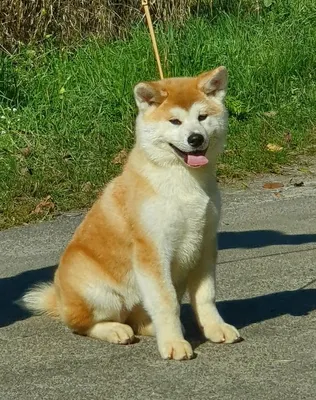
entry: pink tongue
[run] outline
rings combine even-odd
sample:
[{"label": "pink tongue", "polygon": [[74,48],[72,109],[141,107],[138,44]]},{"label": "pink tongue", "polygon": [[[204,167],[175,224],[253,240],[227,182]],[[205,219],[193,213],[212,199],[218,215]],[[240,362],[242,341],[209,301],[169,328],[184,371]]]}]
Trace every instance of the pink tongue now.
[{"label": "pink tongue", "polygon": [[207,164],[208,163],[208,159],[203,155],[187,155],[187,159],[186,162],[189,166],[196,167],[202,166]]}]

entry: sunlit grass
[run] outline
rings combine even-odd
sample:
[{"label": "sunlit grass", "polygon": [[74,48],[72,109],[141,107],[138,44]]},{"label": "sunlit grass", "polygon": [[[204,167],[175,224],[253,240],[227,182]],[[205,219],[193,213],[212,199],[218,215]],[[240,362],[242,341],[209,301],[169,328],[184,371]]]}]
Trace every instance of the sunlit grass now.
[{"label": "sunlit grass", "polygon": [[[133,126],[136,111],[132,94],[132,87],[141,80],[154,79],[158,76],[146,27],[139,26],[132,31],[130,40],[107,43],[90,39],[73,48],[56,48],[51,42],[41,47],[28,47],[11,56],[3,54],[0,59],[0,228],[27,221],[39,217],[30,213],[43,196],[51,195],[58,211],[88,206],[95,197],[101,186],[119,171],[120,166],[111,161],[120,150],[131,148],[134,139]],[[222,64],[228,68],[230,77],[227,103],[230,113],[230,125],[227,150],[220,161],[219,175],[234,178],[242,177],[246,173],[276,171],[279,165],[295,160],[296,155],[309,149],[314,142],[316,109],[316,11],[311,0],[289,2],[286,6],[276,6],[264,14],[234,15],[220,14],[215,19],[194,17],[182,28],[157,26],[158,40],[165,76],[194,75]],[[266,147],[269,142],[284,147],[280,152],[269,152]],[[290,132],[291,141],[285,141],[285,135]]]}]

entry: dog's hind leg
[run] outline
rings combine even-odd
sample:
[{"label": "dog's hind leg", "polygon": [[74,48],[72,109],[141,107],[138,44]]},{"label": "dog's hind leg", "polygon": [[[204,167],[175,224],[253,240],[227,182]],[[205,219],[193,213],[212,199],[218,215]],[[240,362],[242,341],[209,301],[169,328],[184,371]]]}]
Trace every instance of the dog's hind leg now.
[{"label": "dog's hind leg", "polygon": [[[73,264],[71,259],[68,264],[62,264],[55,278],[55,285],[57,289],[59,304],[60,318],[73,332],[113,343],[122,344],[128,344],[134,342],[134,333],[132,328],[128,325],[124,323],[126,318],[126,310],[123,296],[116,292],[105,275],[97,274],[95,268],[94,263],[87,257],[80,255],[80,264]],[[85,269],[80,270],[77,266],[85,264]],[[77,256],[75,261],[79,261]],[[90,274],[88,271],[94,271]]]},{"label": "dog's hind leg", "polygon": [[134,333],[132,328],[121,320],[120,313],[117,308],[103,307],[98,309],[90,304],[78,294],[74,292],[71,293],[67,292],[67,298],[62,300],[61,317],[64,323],[74,332],[83,335],[117,344],[128,344],[134,342]]}]

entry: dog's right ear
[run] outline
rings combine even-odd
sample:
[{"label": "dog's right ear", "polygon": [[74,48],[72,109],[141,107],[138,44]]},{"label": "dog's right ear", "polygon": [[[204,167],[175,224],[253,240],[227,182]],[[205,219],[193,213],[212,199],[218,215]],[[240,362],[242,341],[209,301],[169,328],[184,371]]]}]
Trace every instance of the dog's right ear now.
[{"label": "dog's right ear", "polygon": [[159,82],[141,82],[135,86],[134,91],[135,100],[140,111],[144,111],[152,106],[159,106],[164,100],[167,96],[167,93],[159,87]]}]

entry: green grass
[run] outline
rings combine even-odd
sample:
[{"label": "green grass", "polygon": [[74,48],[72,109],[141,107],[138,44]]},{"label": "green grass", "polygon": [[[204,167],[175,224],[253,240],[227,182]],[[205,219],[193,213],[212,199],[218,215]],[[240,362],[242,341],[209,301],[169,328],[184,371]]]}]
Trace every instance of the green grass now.
[{"label": "green grass", "polygon": [[[44,46],[23,48],[15,55],[2,54],[0,58],[0,228],[45,217],[46,213],[30,214],[38,202],[49,194],[57,211],[62,211],[89,206],[104,183],[120,170],[120,166],[111,161],[121,149],[129,149],[133,143],[133,128],[136,109],[132,95],[132,86],[141,80],[158,78],[147,29],[139,25],[133,29],[129,40],[104,43],[94,40],[85,41],[74,48],[60,48],[49,42]],[[227,104],[231,113],[227,151],[221,159],[219,173],[223,177],[238,178],[247,173],[277,171],[280,165],[294,161],[299,153],[315,150],[316,90],[316,7],[313,0],[292,0],[273,5],[262,13],[230,14],[221,13],[213,17],[193,18],[182,28],[167,26],[157,26],[158,40],[166,76],[194,75],[220,65],[227,65],[230,77]],[[265,148],[269,142],[283,147],[283,151],[272,153]],[[284,141],[284,134],[291,132],[291,142]],[[265,115],[272,111],[274,115]]]}]

